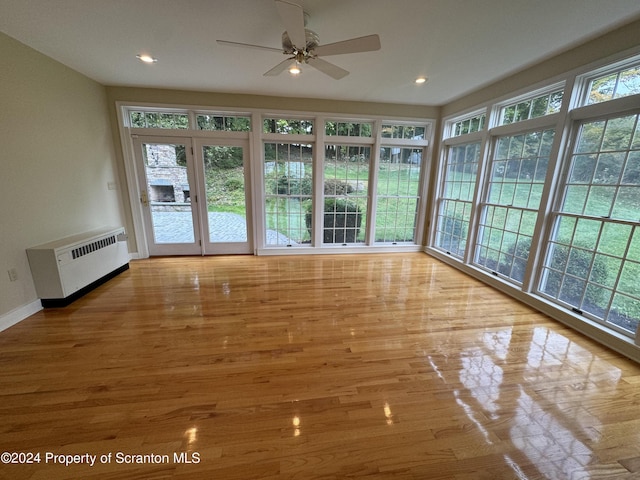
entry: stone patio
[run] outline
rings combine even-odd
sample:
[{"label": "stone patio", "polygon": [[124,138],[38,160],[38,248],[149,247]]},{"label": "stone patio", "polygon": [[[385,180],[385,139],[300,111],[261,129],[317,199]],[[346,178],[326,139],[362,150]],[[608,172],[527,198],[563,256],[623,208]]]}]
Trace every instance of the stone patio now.
[{"label": "stone patio", "polygon": [[[172,243],[194,243],[194,237],[192,223],[192,215],[190,211],[180,212],[166,212],[152,212],[156,240],[157,244]],[[208,220],[210,232],[210,240],[215,243],[230,242],[245,242],[247,238],[246,222],[244,217],[238,214],[223,212],[208,212]],[[267,230],[267,244],[294,244],[287,237],[273,230]]]}]

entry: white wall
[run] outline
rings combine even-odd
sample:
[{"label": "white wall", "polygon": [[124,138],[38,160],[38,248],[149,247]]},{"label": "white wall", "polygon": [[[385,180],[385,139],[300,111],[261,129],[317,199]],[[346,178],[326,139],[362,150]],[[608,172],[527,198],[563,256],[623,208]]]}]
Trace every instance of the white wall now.
[{"label": "white wall", "polygon": [[[2,63],[0,70],[0,160],[2,168],[0,175],[0,330],[26,310],[37,308],[37,299],[25,251],[28,247],[106,225],[123,225],[122,209],[118,191],[107,188],[110,182],[119,183],[105,90],[103,86],[1,33],[0,34],[0,56]],[[8,269],[16,269],[17,281],[10,282]]]}]

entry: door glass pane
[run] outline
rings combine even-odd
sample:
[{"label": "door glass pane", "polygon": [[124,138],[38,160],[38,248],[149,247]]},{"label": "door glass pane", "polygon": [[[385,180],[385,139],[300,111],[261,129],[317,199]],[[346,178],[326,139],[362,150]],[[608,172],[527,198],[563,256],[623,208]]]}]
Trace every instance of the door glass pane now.
[{"label": "door glass pane", "polygon": [[147,186],[147,197],[150,209],[154,240],[155,244],[195,243],[191,202],[191,188],[187,172],[186,150],[184,144],[145,143],[143,147],[143,152]]},{"label": "door glass pane", "polygon": [[247,242],[247,233],[244,166],[243,161],[243,148],[238,146],[207,145],[203,147],[203,155],[205,179],[206,205],[209,242]]}]

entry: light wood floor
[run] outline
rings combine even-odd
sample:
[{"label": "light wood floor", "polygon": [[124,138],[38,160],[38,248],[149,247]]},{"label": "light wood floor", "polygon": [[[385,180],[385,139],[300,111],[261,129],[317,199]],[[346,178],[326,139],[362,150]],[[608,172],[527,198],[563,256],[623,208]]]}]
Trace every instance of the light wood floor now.
[{"label": "light wood floor", "polygon": [[[0,451],[40,453],[40,464],[0,464],[0,479],[304,479],[623,479],[640,478],[640,366],[422,253],[409,254],[341,256],[162,258],[131,262],[131,269],[64,309],[44,310],[0,334]],[[60,454],[97,456],[94,464],[56,465]]]}]

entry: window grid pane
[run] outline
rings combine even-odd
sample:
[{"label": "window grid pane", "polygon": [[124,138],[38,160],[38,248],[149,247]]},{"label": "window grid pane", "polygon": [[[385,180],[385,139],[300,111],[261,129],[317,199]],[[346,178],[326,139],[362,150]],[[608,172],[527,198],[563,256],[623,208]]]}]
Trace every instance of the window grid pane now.
[{"label": "window grid pane", "polygon": [[538,211],[488,205],[484,209],[480,224],[476,253],[475,264],[489,270],[503,275],[518,283],[523,281],[532,239],[532,227],[528,227],[531,221],[535,223]]},{"label": "window grid pane", "polygon": [[630,333],[635,331],[640,320],[640,284],[637,280],[640,273],[640,229],[636,226],[603,219],[595,220],[560,214],[556,217],[555,235],[546,252],[540,291],[546,296],[560,302],[581,313],[585,312],[595,319],[612,324]]},{"label": "window grid pane", "polygon": [[324,206],[323,229],[323,243],[365,243],[366,222],[368,203],[368,185],[371,148],[363,146],[351,146],[327,145],[325,149],[324,170]]},{"label": "window grid pane", "polygon": [[588,216],[614,218],[622,220],[638,221],[640,217],[638,210],[640,199],[640,142],[635,141],[638,135],[638,122],[639,114],[603,120],[585,122],[580,129],[573,154],[570,158],[570,168],[563,199],[562,212]]},{"label": "window grid pane", "polygon": [[421,163],[422,163],[422,149],[405,148],[390,146],[383,146],[378,174],[376,203],[375,234],[375,241],[386,243],[415,242],[417,211],[419,200]]},{"label": "window grid pane", "polygon": [[437,219],[436,241],[435,243],[437,247],[458,258],[463,258],[466,248],[467,236],[472,203],[452,200],[442,200]]},{"label": "window grid pane", "polygon": [[450,147],[444,167],[445,173],[443,184],[443,190],[437,215],[435,246],[458,258],[462,258],[465,252],[473,199],[475,194],[475,186],[480,155],[480,142]]},{"label": "window grid pane", "polygon": [[310,243],[312,224],[312,163],[313,153],[311,145],[276,143],[265,143],[264,148],[265,207],[266,245],[271,246],[291,246]]},{"label": "window grid pane", "polygon": [[496,138],[493,158],[489,166],[491,174],[489,181],[487,204],[483,207],[478,231],[475,264],[496,273],[503,275],[518,284],[523,282],[539,206],[547,170],[554,134],[554,130],[541,130]]},{"label": "window grid pane", "polygon": [[549,160],[549,154],[554,135],[554,130],[545,130],[498,138],[491,170],[492,174],[489,184],[489,202],[491,203],[537,209],[540,202]]}]

